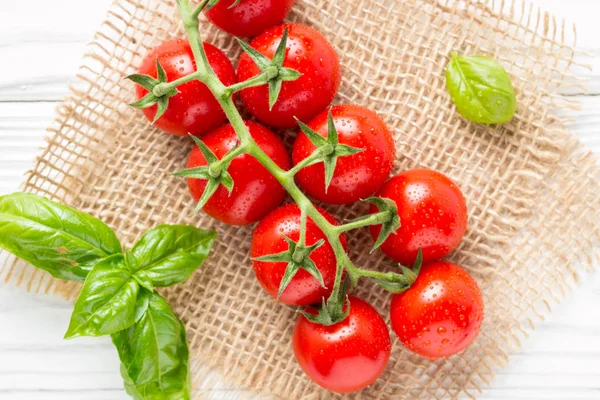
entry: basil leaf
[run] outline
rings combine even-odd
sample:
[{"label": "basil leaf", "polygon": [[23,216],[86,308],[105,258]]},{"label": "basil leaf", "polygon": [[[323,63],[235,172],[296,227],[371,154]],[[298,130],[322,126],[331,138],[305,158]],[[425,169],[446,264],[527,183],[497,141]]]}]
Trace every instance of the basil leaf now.
[{"label": "basil leaf", "polygon": [[66,339],[81,336],[99,336],[111,334],[127,328],[135,323],[138,309],[142,307],[145,301],[143,297],[138,295],[140,289],[138,283],[133,279],[131,271],[126,267],[123,255],[116,255],[99,262],[90,273],[86,279],[79,297],[76,302],[68,330],[65,335]]},{"label": "basil leaf", "polygon": [[166,301],[157,293],[153,292],[149,297],[148,307],[145,313],[137,323],[125,330],[112,335],[112,340],[118,351],[122,366],[122,373],[128,393],[138,399],[190,399],[189,370],[189,352],[185,328],[183,324],[172,311]]},{"label": "basil leaf", "polygon": [[191,382],[188,377],[188,382],[185,387],[178,389],[174,388],[166,389],[162,389],[150,384],[139,387],[138,388],[129,376],[128,376],[126,367],[121,363],[120,369],[121,375],[124,381],[124,386],[127,394],[132,397],[133,400],[191,400]]},{"label": "basil leaf", "polygon": [[57,278],[82,282],[95,264],[102,259],[121,252],[121,246],[114,232],[103,222],[89,215],[33,194],[23,193],[16,193],[0,197],[0,246],[16,256],[49,273]]},{"label": "basil leaf", "polygon": [[510,78],[504,68],[494,60],[484,56],[459,56],[453,52],[446,73],[447,89],[459,113],[466,119],[477,123],[490,124],[495,124],[507,122],[512,119],[517,109],[517,101]]},{"label": "basil leaf", "polygon": [[135,245],[132,250],[137,265],[135,269],[141,280],[149,279],[155,287],[164,287],[183,282],[189,277],[208,256],[216,237],[216,232],[202,230],[192,226],[182,225],[161,225],[146,232]]}]

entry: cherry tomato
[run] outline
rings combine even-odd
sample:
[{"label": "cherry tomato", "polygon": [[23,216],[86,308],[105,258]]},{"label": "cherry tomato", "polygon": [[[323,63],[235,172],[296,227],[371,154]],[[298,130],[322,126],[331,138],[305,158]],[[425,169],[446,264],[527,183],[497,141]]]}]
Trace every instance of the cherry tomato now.
[{"label": "cherry tomato", "polygon": [[[299,71],[303,75],[297,80],[284,82],[279,97],[272,110],[269,110],[268,91],[268,85],[244,89],[240,94],[242,100],[247,110],[259,120],[269,125],[284,128],[288,128],[297,126],[294,116],[303,121],[308,121],[318,114],[332,102],[340,86],[341,76],[339,59],[334,49],[324,36],[313,28],[298,24],[287,24],[275,27],[265,32],[253,40],[250,45],[268,58],[272,58],[281,40],[285,28],[289,27],[289,35],[287,43],[287,52],[283,66]],[[241,57],[238,67],[238,81],[244,81],[259,74],[260,70],[245,52]]]},{"label": "cherry tomato", "polygon": [[[228,169],[234,183],[233,191],[230,195],[228,190],[222,184],[203,208],[205,212],[217,220],[233,225],[244,225],[256,222],[280,205],[286,196],[286,191],[279,183],[255,158],[247,154],[242,154],[233,159]],[[258,123],[246,121],[251,135],[261,149],[280,167],[286,170],[290,167],[289,156],[281,139],[268,129]],[[238,144],[238,138],[232,126],[226,125],[202,137],[202,141],[220,159],[228,152]],[[203,193],[208,181],[200,179],[188,179],[188,185],[193,198],[198,201]],[[198,147],[194,147],[190,155],[187,167],[191,168],[208,165],[206,160]]]},{"label": "cherry tomato", "polygon": [[[363,107],[355,105],[342,105],[332,107],[331,111],[338,134],[339,143],[353,147],[365,149],[363,152],[349,156],[339,157],[332,182],[326,192],[325,185],[325,171],[323,163],[316,164],[303,169],[295,176],[300,187],[308,194],[320,201],[331,204],[348,204],[368,197],[378,190],[388,178],[392,170],[395,159],[395,147],[393,135],[383,120],[375,113]],[[311,155],[316,148],[302,131],[297,137],[292,150],[292,158],[294,165]],[[327,137],[328,131],[328,111],[324,111],[307,125],[322,136]]]},{"label": "cherry tomato", "polygon": [[[366,302],[354,296],[349,296],[351,305],[349,316],[341,322],[330,326],[325,326],[310,322],[302,314],[297,320],[293,334],[293,347],[297,361],[305,373],[318,385],[330,391],[341,393],[348,393],[358,391],[363,389],[375,381],[384,371],[390,357],[391,345],[388,329],[384,321],[374,308]],[[316,310],[308,308],[307,313],[316,314]]]},{"label": "cherry tomato", "polygon": [[[309,258],[313,261],[321,273],[326,287],[322,287],[318,281],[304,269],[300,269],[279,298],[280,302],[290,305],[307,305],[321,302],[322,298],[329,296],[333,287],[336,271],[336,258],[331,245],[327,242],[312,252]],[[261,221],[253,233],[251,252],[251,257],[255,258],[271,254],[276,254],[286,251],[289,247],[283,236],[298,242],[300,234],[300,208],[294,204],[289,204],[275,210]],[[287,266],[286,262],[269,262],[253,261],[253,267],[258,281],[268,294],[276,298],[283,277]],[[326,236],[312,220],[308,217],[306,228],[306,245],[310,246],[322,239],[326,241]],[[337,221],[324,210],[319,209],[322,215],[331,223],[337,225]],[[342,245],[346,248],[346,237],[342,234],[341,239]]]},{"label": "cherry tomato", "polygon": [[415,283],[408,291],[393,296],[391,304],[391,317],[392,327],[398,337],[407,348],[420,355],[432,358],[448,357],[465,349],[477,337],[483,318],[483,301],[481,293],[475,280],[462,268],[449,262],[439,261],[423,267]]},{"label": "cherry tomato", "polygon": [[[192,81],[177,87],[179,93],[169,99],[169,106],[166,112],[156,121],[155,126],[168,133],[176,135],[186,135],[190,133],[194,135],[200,135],[212,131],[218,127],[225,121],[226,117],[219,104],[206,85],[198,81]],[[191,48],[186,40],[180,39],[174,39],[165,42],[150,52],[143,61],[139,69],[140,74],[149,75],[156,78],[157,74],[156,61],[158,60],[165,71],[169,82],[170,82],[196,72],[196,66]],[[226,85],[230,85],[236,82],[235,70],[231,62],[223,52],[210,44],[204,43],[205,50],[209,61],[218,78]],[[142,110],[149,120],[153,121],[157,111],[157,105]],[[138,84],[137,89],[137,98],[141,99],[149,92]]]},{"label": "cherry tomato", "polygon": [[[396,202],[402,226],[384,242],[381,249],[387,256],[404,265],[413,265],[419,248],[422,248],[424,264],[443,258],[453,251],[459,244],[466,231],[467,225],[467,208],[465,199],[462,193],[455,183],[443,174],[435,171],[424,169],[416,169],[403,172],[393,177],[384,184],[377,196],[390,199]],[[370,227],[373,238],[377,238],[381,229],[381,225],[375,225]],[[371,206],[371,213],[377,212],[377,207]]]},{"label": "cherry tomato", "polygon": [[242,0],[239,4],[234,6],[230,9],[236,0],[221,0],[218,4],[205,13],[207,17],[211,22],[224,31],[236,36],[245,37],[253,37],[274,26],[280,24],[290,11],[296,0]]}]

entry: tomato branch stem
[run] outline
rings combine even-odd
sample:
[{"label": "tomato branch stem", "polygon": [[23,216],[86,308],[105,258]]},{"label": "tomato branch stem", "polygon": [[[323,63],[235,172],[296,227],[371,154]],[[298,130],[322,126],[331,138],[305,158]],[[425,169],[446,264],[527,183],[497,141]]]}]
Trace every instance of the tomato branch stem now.
[{"label": "tomato branch stem", "polygon": [[218,79],[208,62],[199,31],[198,9],[193,9],[189,0],[178,0],[178,4],[182,17],[186,34],[191,46],[197,66],[197,72],[191,75],[168,84],[170,89],[180,84],[196,79],[204,83],[217,99],[240,140],[239,146],[226,155],[215,168],[221,170],[227,167],[234,158],[241,154],[249,154],[262,164],[280,183],[290,195],[301,210],[301,224],[300,245],[304,244],[306,232],[306,219],[309,218],[322,230],[333,249],[338,263],[333,290],[329,300],[335,302],[339,298],[344,271],[346,271],[353,285],[356,286],[360,277],[376,277],[380,279],[392,279],[388,275],[372,271],[368,271],[357,268],[349,258],[339,236],[344,232],[361,227],[384,222],[389,217],[388,213],[381,212],[358,219],[345,225],[337,226],[329,222],[298,187],[294,179],[295,174],[303,168],[320,160],[323,156],[322,152],[317,151],[313,154],[288,171],[282,169],[258,146],[251,136],[247,127],[232,98],[234,93],[245,88],[264,85],[279,74],[277,67],[269,67],[253,78],[227,87]]},{"label": "tomato branch stem", "polygon": [[224,94],[225,97],[231,97],[235,93],[247,88],[261,86],[267,83],[278,76],[279,72],[278,68],[274,66],[270,66],[263,70],[257,75],[245,81],[237,83],[227,87]]},{"label": "tomato branch stem", "polygon": [[345,224],[334,227],[340,233],[358,229],[369,226],[381,224],[390,220],[391,216],[389,211],[384,211],[372,214],[363,216],[356,219]]},{"label": "tomato branch stem", "polygon": [[192,74],[188,75],[171,82],[167,82],[161,83],[157,85],[153,88],[152,93],[157,97],[163,96],[167,94],[171,91],[179,86],[194,80],[198,80],[200,76],[197,72]]}]

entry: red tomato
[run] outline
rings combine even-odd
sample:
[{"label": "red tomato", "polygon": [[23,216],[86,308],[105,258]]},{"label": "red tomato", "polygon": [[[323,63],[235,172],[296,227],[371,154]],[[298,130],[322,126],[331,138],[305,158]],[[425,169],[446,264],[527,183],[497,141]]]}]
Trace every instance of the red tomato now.
[{"label": "red tomato", "polygon": [[236,0],[221,0],[218,4],[205,13],[208,19],[219,28],[233,35],[243,37],[252,37],[258,35],[267,29],[280,24],[290,11],[296,0],[243,0],[237,5],[230,9]]},{"label": "red tomato", "polygon": [[[287,50],[284,66],[295,70],[303,74],[300,78],[294,81],[283,82],[282,89],[277,102],[271,111],[269,110],[268,93],[268,85],[244,89],[240,93],[241,99],[249,112],[262,122],[277,127],[288,128],[297,126],[294,116],[303,121],[310,120],[329,105],[334,98],[340,86],[341,76],[339,59],[334,49],[324,36],[313,28],[297,24],[287,24],[275,27],[265,32],[253,40],[250,45],[268,58],[272,58],[281,40],[285,27],[289,27],[289,35],[287,43]],[[244,81],[256,75],[261,71],[245,52],[241,57],[238,67],[238,81]]]},{"label": "red tomato", "polygon": [[432,358],[448,357],[465,349],[474,339],[478,334],[482,321],[484,312],[482,295],[475,280],[462,268],[449,262],[439,261],[423,267],[414,285],[407,291],[401,294],[394,295],[391,304],[391,316],[392,328],[405,346],[412,351],[420,355]]},{"label": "red tomato", "polygon": [[[312,252],[310,258],[315,264],[321,273],[325,284],[327,288],[323,288],[317,280],[305,270],[300,269],[279,298],[280,302],[290,305],[307,305],[320,302],[323,297],[328,297],[333,287],[336,271],[336,258],[331,245],[327,242]],[[293,203],[279,208],[270,214],[261,221],[253,233],[251,252],[251,257],[255,258],[267,255],[280,253],[287,250],[289,246],[283,236],[298,242],[300,232],[300,208]],[[268,294],[276,298],[288,263],[281,262],[269,262],[253,261],[253,267],[258,281]],[[306,245],[312,245],[322,239],[326,241],[326,236],[310,218],[307,220]],[[319,209],[322,215],[331,223],[337,225],[337,221],[324,210]],[[342,244],[346,248],[346,238],[343,234],[341,238]]]},{"label": "red tomato", "polygon": [[[378,190],[385,182],[392,170],[395,157],[395,147],[393,135],[383,120],[375,113],[363,107],[355,105],[340,105],[331,108],[340,144],[366,149],[363,152],[349,156],[339,157],[332,182],[326,192],[325,187],[325,171],[323,162],[302,169],[295,177],[300,187],[308,194],[320,201],[331,204],[348,204],[368,197]],[[292,158],[294,165],[311,155],[314,151],[315,147],[305,134],[301,132],[295,141],[292,153]],[[327,137],[328,131],[328,111],[324,111],[307,125],[322,136]]]},{"label": "red tomato", "polygon": [[[423,265],[445,257],[457,247],[466,231],[467,225],[467,208],[465,199],[462,193],[455,183],[443,174],[435,171],[424,169],[416,169],[403,172],[393,177],[384,184],[377,196],[390,199],[396,202],[402,226],[383,243],[381,249],[387,256],[404,265],[413,265],[419,248],[423,250]],[[381,225],[375,225],[370,227],[373,238],[377,238],[381,229]],[[371,206],[371,213],[377,212],[377,207]]]},{"label": "red tomato", "polygon": [[[231,196],[228,191],[222,184],[202,209],[208,214],[219,221],[233,225],[244,225],[254,223],[262,218],[282,203],[286,195],[286,191],[272,175],[254,158],[246,153],[234,158],[228,169],[235,184]],[[251,135],[258,145],[277,165],[286,170],[290,168],[290,160],[283,142],[271,131],[258,123],[246,121]],[[202,137],[203,143],[220,159],[238,143],[238,138],[232,126],[226,125]],[[208,181],[200,179],[188,179],[188,185],[193,198],[198,201],[203,193]],[[186,167],[191,168],[208,165],[198,146],[193,148]]]},{"label": "red tomato", "polygon": [[[388,329],[384,321],[374,308],[366,302],[354,296],[349,296],[351,304],[349,316],[343,321],[330,326],[325,326],[310,322],[302,314],[297,320],[293,334],[293,347],[297,361],[302,369],[315,383],[328,390],[340,393],[348,393],[358,391],[363,389],[372,383],[382,374],[389,360],[391,351],[391,344]],[[316,314],[315,309],[308,309],[307,313]]]},{"label": "red tomato", "polygon": [[[226,117],[219,104],[206,85],[198,81],[191,81],[176,88],[180,93],[169,99],[169,106],[165,114],[158,119],[154,126],[168,133],[176,135],[186,135],[190,133],[194,135],[201,135],[217,128],[225,121]],[[150,52],[143,61],[139,69],[140,74],[157,77],[156,60],[158,59],[165,71],[169,82],[170,82],[196,72],[196,66],[191,48],[186,40],[180,39],[174,39],[165,42]],[[210,64],[218,77],[224,85],[230,85],[236,82],[235,70],[231,62],[223,52],[210,44],[204,43],[205,50]],[[153,121],[157,111],[157,105],[142,110],[149,120]],[[137,89],[137,98],[141,99],[149,92],[138,84]]]}]

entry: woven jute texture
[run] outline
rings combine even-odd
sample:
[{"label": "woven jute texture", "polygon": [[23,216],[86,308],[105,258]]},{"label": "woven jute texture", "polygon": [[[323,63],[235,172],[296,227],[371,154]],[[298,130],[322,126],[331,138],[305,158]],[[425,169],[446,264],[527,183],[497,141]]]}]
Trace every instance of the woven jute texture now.
[{"label": "woven jute texture", "polygon": [[[392,357],[385,373],[374,385],[350,398],[373,399],[438,399],[476,396],[543,315],[573,285],[579,274],[597,263],[600,234],[598,169],[592,156],[569,134],[558,112],[572,106],[555,95],[575,81],[569,72],[576,53],[565,38],[573,32],[550,16],[519,2],[428,0],[299,0],[289,20],[314,26],[328,37],[342,58],[344,80],[336,103],[357,103],[377,111],[395,132],[397,155],[396,171],[420,166],[441,170],[458,183],[469,201],[469,228],[465,239],[450,259],[468,269],[478,281],[485,296],[486,317],[479,337],[464,353],[446,360],[428,361],[410,354],[395,340]],[[23,188],[96,215],[112,226],[127,246],[145,230],[161,223],[186,223],[218,230],[220,235],[209,261],[186,283],[163,292],[187,326],[194,359],[195,398],[214,398],[224,390],[241,389],[243,398],[258,393],[281,399],[338,398],[314,386],[297,367],[291,348],[291,332],[297,315],[294,310],[278,304],[262,291],[254,276],[248,256],[252,227],[239,228],[220,225],[203,214],[191,215],[194,205],[184,181],[170,175],[185,165],[191,141],[160,133],[127,104],[133,100],[133,85],[122,78],[133,72],[148,50],[166,38],[183,35],[174,0],[117,0],[89,50],[71,95],[60,106],[45,149],[28,175]],[[468,123],[457,114],[445,89],[444,69],[452,49],[464,54],[487,54],[500,61],[510,73],[519,99],[518,113],[511,123],[489,127]],[[79,288],[75,285],[56,281],[10,256],[1,273],[6,281],[37,292],[58,293],[73,299]],[[349,247],[358,266],[384,270],[392,265],[385,257],[367,255],[372,242],[365,231],[352,234]],[[240,51],[231,38],[202,22],[202,36],[237,59]],[[380,289],[366,284],[357,293],[375,305],[387,320],[390,296]],[[341,220],[365,212],[362,205],[351,208],[330,208]],[[295,132],[284,132],[289,143]]]}]

